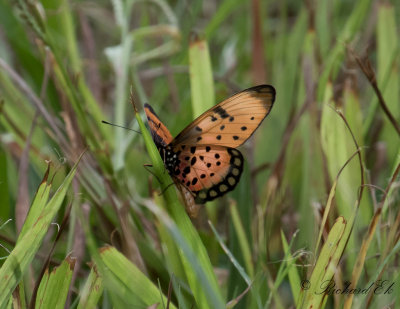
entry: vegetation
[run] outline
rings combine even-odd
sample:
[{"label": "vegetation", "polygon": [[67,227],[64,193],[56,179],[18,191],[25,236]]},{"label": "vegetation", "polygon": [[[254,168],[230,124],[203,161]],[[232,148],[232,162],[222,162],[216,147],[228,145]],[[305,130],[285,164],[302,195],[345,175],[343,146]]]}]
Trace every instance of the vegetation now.
[{"label": "vegetation", "polygon": [[[289,308],[378,308],[399,306],[400,286],[398,263],[400,222],[398,185],[400,164],[399,35],[400,5],[395,1],[242,1],[236,0],[204,1],[164,0],[134,1],[0,0],[0,308]],[[226,196],[201,208],[196,219],[189,219],[144,123],[142,107],[147,101],[152,105],[174,136],[202,112],[241,89],[265,83],[276,87],[277,98],[271,113],[254,135],[241,149],[246,159],[245,169],[238,187]],[[102,124],[102,120],[140,130],[141,134]],[[135,113],[130,102],[130,92],[139,112]]]}]

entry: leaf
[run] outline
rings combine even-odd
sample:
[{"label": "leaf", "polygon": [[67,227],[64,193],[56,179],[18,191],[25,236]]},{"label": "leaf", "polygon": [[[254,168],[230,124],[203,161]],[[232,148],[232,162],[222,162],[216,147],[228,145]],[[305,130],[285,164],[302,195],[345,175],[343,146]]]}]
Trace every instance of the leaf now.
[{"label": "leaf", "polygon": [[77,308],[79,309],[92,308],[96,308],[98,302],[103,292],[103,279],[100,275],[96,269],[96,267],[92,267],[91,271],[82,290],[81,289],[79,303]]},{"label": "leaf", "polygon": [[[300,277],[295,264],[295,260],[291,254],[290,255],[290,250],[291,246],[288,245],[287,241],[283,232],[284,231],[281,231],[281,235],[283,248],[285,252],[286,263],[288,268],[288,275],[291,288],[293,294],[294,302],[295,303],[297,302],[299,298],[299,294],[298,287],[300,287]],[[291,244],[293,241],[292,239]]]},{"label": "leaf", "polygon": [[46,205],[46,203],[48,200],[52,184],[48,182],[48,178],[50,170],[50,164],[49,164],[42,181],[36,193],[31,205],[27,216],[25,220],[24,224],[18,237],[18,240],[23,238],[27,232],[31,229],[34,224],[38,219]]},{"label": "leaf", "polygon": [[[160,292],[158,287],[152,283],[148,277],[144,274],[122,254],[112,247],[103,247],[100,251],[101,260],[106,267],[106,272],[104,275],[104,280],[106,280],[110,277],[113,277],[113,283],[118,285],[113,287],[118,290],[118,294],[124,296],[125,304],[133,308],[139,308],[151,306],[156,303],[161,303],[157,308],[163,308],[161,304],[167,304],[167,298]],[[170,304],[170,308],[177,308],[172,304]]]},{"label": "leaf", "polygon": [[47,269],[44,275],[39,286],[36,301],[35,308],[51,308],[60,309],[64,308],[70,285],[76,260],[68,256],[61,264],[60,266],[56,268],[49,274]]},{"label": "leaf", "polygon": [[[173,219],[179,231],[169,228],[169,232],[174,239],[175,245],[179,248],[189,246],[188,250],[179,250],[180,259],[185,271],[187,281],[198,305],[204,308],[217,308],[223,306],[222,296],[220,292],[210,259],[200,237],[189,218],[184,208],[179,201],[175,188],[169,184],[173,183],[165,168],[158,151],[148,131],[138,113],[136,112],[135,116],[139,124],[145,144],[153,165],[153,171],[160,181],[163,194],[165,198],[167,211]],[[199,264],[193,270],[193,256],[195,256]],[[167,219],[159,215],[159,219],[165,224]],[[207,279],[198,278],[200,274]],[[176,235],[181,235],[182,237]]]},{"label": "leaf", "polygon": [[215,96],[211,62],[209,52],[207,41],[194,36],[190,42],[189,51],[189,65],[191,89],[192,109],[194,118],[198,117],[206,110],[212,107],[215,103]]},{"label": "leaf", "polygon": [[[230,211],[234,228],[237,235],[240,247],[240,251],[242,252],[245,264],[246,270],[250,277],[250,278],[254,278],[254,267],[252,259],[251,251],[249,242],[246,236],[246,233],[237,208],[236,203],[232,202],[230,205]],[[214,234],[216,234],[216,231],[214,231]],[[241,276],[246,279],[243,275]]]},{"label": "leaf", "polygon": [[[18,239],[16,245],[0,269],[0,300],[0,308],[5,306],[12,292],[20,281],[27,270],[41,244],[54,217],[60,208],[68,189],[75,174],[80,158],[80,157],[54,195],[47,204],[45,199],[41,198],[38,200],[35,199],[37,204],[35,207],[41,208],[40,214],[35,222],[30,224],[33,220],[26,223],[28,227],[23,229],[24,233],[22,237]],[[45,191],[45,186],[43,184],[38,189]]]},{"label": "leaf", "polygon": [[345,230],[347,223],[343,217],[339,217],[334,224],[328,235],[327,239],[322,249],[312,273],[309,282],[310,286],[310,290],[302,290],[300,302],[302,308],[321,308],[324,300],[326,296],[323,292],[323,288],[328,285],[336,271],[337,266],[342,255],[344,248],[339,244],[345,240],[346,240]]}]

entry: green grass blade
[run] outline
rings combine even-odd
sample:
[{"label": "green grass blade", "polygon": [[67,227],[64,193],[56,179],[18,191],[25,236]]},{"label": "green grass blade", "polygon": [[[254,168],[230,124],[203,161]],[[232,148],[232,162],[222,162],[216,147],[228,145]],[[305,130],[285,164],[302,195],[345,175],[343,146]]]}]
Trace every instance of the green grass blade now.
[{"label": "green grass blade", "polygon": [[[64,0],[47,0],[42,2],[44,8],[48,13],[46,16],[46,26],[48,34],[51,38],[53,51],[63,58],[68,57],[70,68],[76,76],[82,75],[82,60],[79,52],[74,21],[75,18],[73,14],[74,12],[69,2]],[[76,85],[79,91],[79,94],[83,96],[78,99],[82,100],[87,109],[98,124],[104,117],[99,105],[94,98],[87,85],[84,78],[82,77],[77,80]],[[100,127],[98,128],[105,136],[109,136],[104,128]],[[63,38],[62,42],[57,41],[59,37]]]},{"label": "green grass blade", "polygon": [[[7,175],[8,170],[7,165],[8,159],[5,152],[1,146],[0,148],[0,205],[2,205],[0,208],[0,226],[8,217],[9,219],[12,208],[11,209],[10,198],[9,185],[11,185],[9,182],[9,178]],[[0,104],[0,110],[1,108],[1,102]]]},{"label": "green grass blade", "polygon": [[48,182],[48,178],[50,170],[50,165],[48,165],[46,172],[33,200],[27,216],[25,220],[24,224],[18,237],[18,239],[22,239],[25,234],[30,230],[41,214],[47,203],[52,185],[52,184]]},{"label": "green grass blade", "polygon": [[103,280],[96,268],[92,267],[89,275],[83,288],[80,293],[80,299],[77,308],[80,309],[91,308],[95,308],[103,292]]},{"label": "green grass blade", "polygon": [[219,289],[216,289],[205,270],[204,263],[198,254],[199,251],[192,247],[192,244],[187,241],[186,235],[183,235],[178,225],[173,222],[164,211],[151,205],[147,205],[150,209],[165,226],[179,248],[179,251],[182,262],[189,285],[197,304],[201,308],[224,308],[225,306],[222,300]]},{"label": "green grass blade", "polygon": [[[106,247],[100,250],[100,256],[103,263],[107,270],[107,273],[105,279],[109,276],[115,277],[115,282],[119,285],[115,287],[119,292],[120,295],[124,296],[127,305],[131,306],[134,308],[148,307],[158,303],[157,308],[163,308],[161,304],[167,304],[167,299],[163,294],[160,300],[160,292],[157,286],[150,281],[148,277],[144,274],[122,254],[112,247]],[[170,308],[177,308],[172,304],[170,304]]]},{"label": "green grass blade", "polygon": [[249,287],[251,284],[251,279],[244,269],[225,245],[221,237],[218,233],[215,228],[212,224],[213,223],[209,222],[211,228],[213,232],[224,251],[226,253],[233,265],[237,270],[240,274],[247,284]]},{"label": "green grass blade", "polygon": [[333,48],[331,48],[328,56],[325,63],[324,70],[319,79],[318,90],[317,97],[318,101],[322,101],[328,81],[330,76],[335,76],[343,58],[345,49],[345,44],[350,43],[361,26],[364,21],[365,21],[365,17],[370,8],[371,0],[362,0],[358,1],[351,14],[349,18],[347,19],[345,24],[337,38],[336,42]]},{"label": "green grass blade", "polygon": [[[332,98],[332,88],[330,84],[326,87],[324,103],[322,108],[321,127],[321,139],[322,147],[327,159],[328,169],[330,177],[333,181],[340,170],[345,163],[354,153],[357,150],[355,146],[352,138],[346,127],[345,123],[335,111],[336,106]],[[360,182],[359,162],[353,159],[343,171],[337,185],[338,192],[336,197],[337,201],[337,205],[340,212],[346,218],[350,217],[352,210],[348,205],[353,205],[357,197]]]},{"label": "green grass blade", "polygon": [[[386,75],[386,71],[388,75],[389,73],[387,85],[381,91],[386,103],[387,107],[398,122],[400,118],[399,95],[400,91],[399,66],[399,49],[398,28],[396,24],[396,12],[395,7],[387,3],[379,4],[378,10],[377,33],[377,74],[378,86],[383,87]],[[385,117],[383,130],[382,133],[382,139],[387,142],[388,161],[392,164],[396,159],[397,153],[400,148],[400,139],[396,136],[396,132],[391,125],[388,119]],[[392,62],[392,55],[396,55],[395,62]],[[381,108],[377,112],[383,113]]]},{"label": "green grass blade", "polygon": [[230,203],[230,211],[233,224],[235,231],[237,235],[240,247],[240,251],[242,252],[245,264],[246,270],[250,278],[254,278],[254,268],[250,246],[249,242],[246,236],[246,233],[237,208],[236,203]]},{"label": "green grass blade", "polygon": [[339,243],[343,241],[345,234],[345,230],[347,223],[343,217],[339,217],[331,229],[328,235],[327,240],[322,249],[310,278],[310,290],[301,290],[305,294],[304,302],[299,302],[302,304],[301,308],[320,308],[326,295],[321,292],[321,287],[329,283],[335,273],[337,265],[343,252],[340,248]]},{"label": "green grass blade", "polygon": [[[173,182],[167,172],[165,172],[163,163],[156,147],[148,131],[138,113],[136,113],[136,118],[139,124],[145,144],[153,165],[153,170],[155,174],[161,182],[161,187],[166,203],[167,209],[177,226],[180,234],[183,235],[185,241],[189,245],[191,250],[187,251],[180,251],[180,257],[185,270],[186,276],[190,287],[196,300],[197,304],[203,308],[219,308],[223,305],[222,296],[218,287],[217,281],[207,252],[197,232],[186,213],[184,208],[179,201],[174,187],[169,185]],[[200,269],[194,272],[191,263],[191,251],[198,261]],[[198,278],[199,273],[204,274],[207,282],[211,287],[211,290],[202,285],[203,281]],[[210,293],[214,296],[210,298],[208,293]],[[176,244],[182,246],[181,241]]]},{"label": "green grass blade", "polygon": [[50,201],[45,205],[46,201],[41,201],[42,205],[37,206],[43,209],[41,214],[35,223],[18,242],[0,269],[0,292],[0,308],[6,304],[12,292],[27,270],[29,265],[37,252],[50,225],[52,220],[60,208],[68,189],[75,174],[79,160],[78,161],[71,170]]},{"label": "green grass blade", "polygon": [[209,38],[214,35],[215,32],[219,25],[225,21],[226,21],[228,16],[235,10],[237,10],[241,8],[244,3],[240,0],[224,0],[219,6],[217,11],[213,16],[213,17],[207,25],[206,30],[205,28],[206,37]]},{"label": "green grass blade", "polygon": [[[281,233],[283,248],[285,252],[286,262],[288,269],[288,275],[292,293],[293,294],[294,302],[296,304],[299,299],[299,295],[300,295],[299,291],[300,283],[300,277],[295,264],[296,261],[290,253],[290,248],[292,247],[288,245],[286,238],[283,232],[281,230]],[[291,242],[292,243],[294,236],[294,234]]]},{"label": "green grass blade", "polygon": [[200,116],[203,112],[212,107],[215,103],[215,95],[211,61],[207,41],[196,37],[190,42],[189,51],[189,68],[191,89],[192,109],[194,118]]},{"label": "green grass blade", "polygon": [[51,308],[60,309],[64,308],[66,299],[67,297],[75,263],[75,259],[68,257],[61,263],[61,265],[54,270],[49,274],[47,270],[42,279],[39,287],[37,296],[36,301],[35,308]]}]

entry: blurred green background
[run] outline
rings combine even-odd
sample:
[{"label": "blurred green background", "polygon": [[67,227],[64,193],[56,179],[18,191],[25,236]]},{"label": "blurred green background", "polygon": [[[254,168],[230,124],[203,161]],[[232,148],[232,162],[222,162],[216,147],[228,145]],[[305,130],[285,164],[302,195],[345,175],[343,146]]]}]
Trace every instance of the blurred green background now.
[{"label": "blurred green background", "polygon": [[[0,0],[0,291],[0,308],[287,308],[291,307],[360,308],[397,307],[400,295],[398,243],[400,228],[398,177],[400,159],[399,40],[400,1],[318,1],[160,0],[134,1]],[[239,184],[233,192],[201,208],[197,219],[189,220],[141,120],[143,103],[149,102],[174,136],[204,111],[240,90],[263,83],[274,85],[277,93],[275,105],[254,136],[241,149],[246,160],[244,173]],[[101,124],[102,120],[142,130],[141,134]],[[140,113],[136,117],[130,101],[131,92]],[[148,171],[142,165],[152,163],[154,167]]]}]

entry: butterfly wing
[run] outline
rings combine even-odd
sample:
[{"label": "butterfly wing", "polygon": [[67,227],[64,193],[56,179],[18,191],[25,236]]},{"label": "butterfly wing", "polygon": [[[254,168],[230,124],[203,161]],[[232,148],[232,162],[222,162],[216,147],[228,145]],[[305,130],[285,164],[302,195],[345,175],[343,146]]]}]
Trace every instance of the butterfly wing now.
[{"label": "butterfly wing", "polygon": [[204,113],[188,126],[172,141],[172,145],[217,145],[235,148],[244,143],[254,132],[269,113],[273,105],[275,98],[275,89],[269,85],[260,85],[242,91],[225,100]]},{"label": "butterfly wing", "polygon": [[173,139],[172,135],[156,114],[150,105],[146,103],[144,106],[144,110],[147,117],[147,119],[152,137],[157,147],[160,146],[165,146],[169,144]]},{"label": "butterfly wing", "polygon": [[173,178],[193,194],[195,203],[202,204],[221,196],[234,189],[240,178],[243,168],[243,156],[238,150],[229,147],[209,145],[211,146],[202,145],[192,146],[180,145],[174,149],[174,152],[179,154],[178,159],[179,164],[177,164],[173,173]]},{"label": "butterfly wing", "polygon": [[[271,110],[275,99],[275,89],[268,85],[260,85],[240,92],[227,99],[204,113],[188,126],[174,139],[149,105],[145,104],[145,110],[154,142],[159,148],[166,147],[173,150],[170,156],[176,154],[178,158],[172,170],[168,167],[169,171],[186,202],[187,208],[210,201],[234,189],[240,178],[243,168],[243,155],[235,147],[240,146],[251,136]],[[176,158],[168,157],[172,160]]]}]

